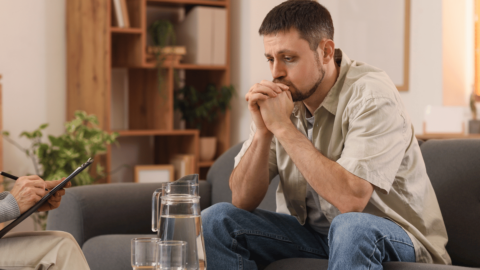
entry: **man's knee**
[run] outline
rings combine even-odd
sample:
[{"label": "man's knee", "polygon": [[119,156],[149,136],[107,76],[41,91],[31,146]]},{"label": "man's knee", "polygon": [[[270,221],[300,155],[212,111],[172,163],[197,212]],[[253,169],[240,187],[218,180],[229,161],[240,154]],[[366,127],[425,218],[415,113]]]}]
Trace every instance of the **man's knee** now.
[{"label": "man's knee", "polygon": [[237,208],[230,203],[221,202],[223,203],[217,203],[202,211],[201,215],[202,217],[202,221],[204,229],[208,229],[213,230],[220,225],[222,227],[234,222],[234,219],[240,216],[243,210]]},{"label": "man's knee", "polygon": [[352,212],[350,213],[341,214],[334,218],[331,224],[328,237],[329,239],[329,243],[346,243],[354,241],[358,241],[364,238],[368,237],[370,231],[376,229],[372,215],[363,213]]}]

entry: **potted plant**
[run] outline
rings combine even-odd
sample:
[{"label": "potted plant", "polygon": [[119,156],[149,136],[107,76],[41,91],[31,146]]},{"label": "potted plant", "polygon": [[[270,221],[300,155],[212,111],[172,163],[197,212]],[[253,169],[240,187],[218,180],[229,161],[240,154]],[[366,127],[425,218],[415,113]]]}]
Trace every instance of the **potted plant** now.
[{"label": "potted plant", "polygon": [[[46,180],[57,180],[67,176],[83,163],[90,157],[105,153],[107,145],[116,142],[119,133],[109,134],[97,127],[98,123],[97,119],[95,115],[88,115],[82,111],[77,111],[73,120],[64,124],[66,129],[65,133],[57,137],[48,135],[49,143],[42,142],[43,133],[44,129],[48,127],[48,124],[42,124],[36,130],[29,132],[22,132],[19,137],[25,137],[31,141],[31,146],[27,149],[24,148],[9,137],[9,132],[4,130],[2,134],[6,141],[12,144],[25,153],[32,160],[36,174]],[[98,162],[95,166],[90,166],[89,170],[85,170],[79,174],[71,181],[73,186],[88,185],[96,182],[105,176],[104,168]],[[46,224],[47,212],[33,215],[36,230],[38,224],[41,228],[45,229]]]},{"label": "potted plant", "polygon": [[[198,91],[192,86],[186,86],[175,91],[174,100],[174,108],[182,113],[182,119],[184,119],[189,127],[201,130],[204,123],[210,123],[216,120],[221,115],[225,114],[226,110],[230,108],[230,102],[235,93],[235,90],[233,86],[223,86],[219,89],[213,84],[208,84],[204,91]],[[200,137],[200,161],[208,161],[213,159],[216,152],[216,137]]]},{"label": "potted plant", "polygon": [[[171,47],[176,44],[176,37],[173,24],[167,20],[158,20],[149,25],[148,32],[153,42],[153,47],[148,46],[147,52],[154,55],[155,60],[157,69],[157,80],[158,88],[160,95],[162,92],[163,80],[164,74],[162,74],[162,69],[164,68],[164,64],[168,64],[172,66],[180,61],[181,54],[185,54],[185,47],[183,47],[183,50],[176,47]],[[162,96],[165,98],[165,95]]]}]

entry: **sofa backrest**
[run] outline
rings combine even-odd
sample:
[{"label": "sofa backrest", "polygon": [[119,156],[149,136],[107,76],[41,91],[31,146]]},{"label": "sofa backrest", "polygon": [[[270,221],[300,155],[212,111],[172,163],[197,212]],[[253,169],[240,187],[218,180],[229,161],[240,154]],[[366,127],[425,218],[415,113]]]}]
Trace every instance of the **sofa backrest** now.
[{"label": "sofa backrest", "polygon": [[[54,211],[49,212],[47,223],[47,230],[53,230],[66,231],[73,235],[81,248],[87,240],[97,236],[109,234],[154,234],[151,230],[151,219],[152,195],[154,191],[160,187],[159,183],[113,183],[107,184],[80,186],[67,189],[60,206]],[[204,181],[200,181],[200,205],[202,209],[207,207],[210,203],[204,200],[210,196],[210,185]]]},{"label": "sofa backrest", "polygon": [[[207,175],[207,180],[211,185],[211,204],[222,202],[232,202],[232,193],[229,186],[229,178],[234,167],[234,158],[241,150],[243,142],[232,147],[217,159],[210,169]],[[275,195],[279,180],[277,175],[272,181],[265,197],[258,208],[271,211],[275,211],[276,209]]]},{"label": "sofa backrest", "polygon": [[447,250],[451,257],[455,265],[473,266],[480,267],[480,221],[480,139],[465,139],[463,140],[431,140],[427,141],[421,145],[421,150],[426,166],[427,172],[434,188],[445,223],[449,239],[447,246]]},{"label": "sofa backrest", "polygon": [[[431,140],[424,142],[419,141],[426,168],[440,206],[449,238],[447,249],[455,265],[474,266],[480,266],[480,258],[478,254],[480,250],[480,138],[471,140]],[[212,204],[220,202],[231,202],[231,193],[228,182],[234,163],[234,158],[240,150],[243,143],[240,143],[230,149],[217,159],[207,175],[207,180],[212,186]],[[278,175],[269,187],[267,194],[259,208],[275,211],[275,191],[278,185]]]}]

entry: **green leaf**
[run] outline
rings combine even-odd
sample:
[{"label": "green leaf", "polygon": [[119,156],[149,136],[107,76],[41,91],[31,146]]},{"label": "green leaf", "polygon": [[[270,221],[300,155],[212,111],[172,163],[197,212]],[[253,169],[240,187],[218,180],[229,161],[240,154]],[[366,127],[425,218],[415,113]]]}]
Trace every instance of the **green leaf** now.
[{"label": "green leaf", "polygon": [[31,139],[33,138],[33,134],[28,132],[24,132],[26,131],[22,132],[19,136],[20,137],[28,137],[26,138]]},{"label": "green leaf", "polygon": [[2,134],[4,136],[8,136],[11,134],[7,131],[3,131]]}]

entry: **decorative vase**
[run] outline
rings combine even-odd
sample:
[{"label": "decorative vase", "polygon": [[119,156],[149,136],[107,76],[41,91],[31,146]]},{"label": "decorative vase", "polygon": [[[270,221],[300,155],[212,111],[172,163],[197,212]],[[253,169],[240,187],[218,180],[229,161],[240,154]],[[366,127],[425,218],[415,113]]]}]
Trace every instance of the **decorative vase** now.
[{"label": "decorative vase", "polygon": [[215,156],[216,152],[216,148],[217,138],[215,137],[200,137],[199,144],[199,149],[200,161],[212,161]]},{"label": "decorative vase", "polygon": [[469,120],[469,128],[468,133],[471,134],[480,134],[480,120]]}]

